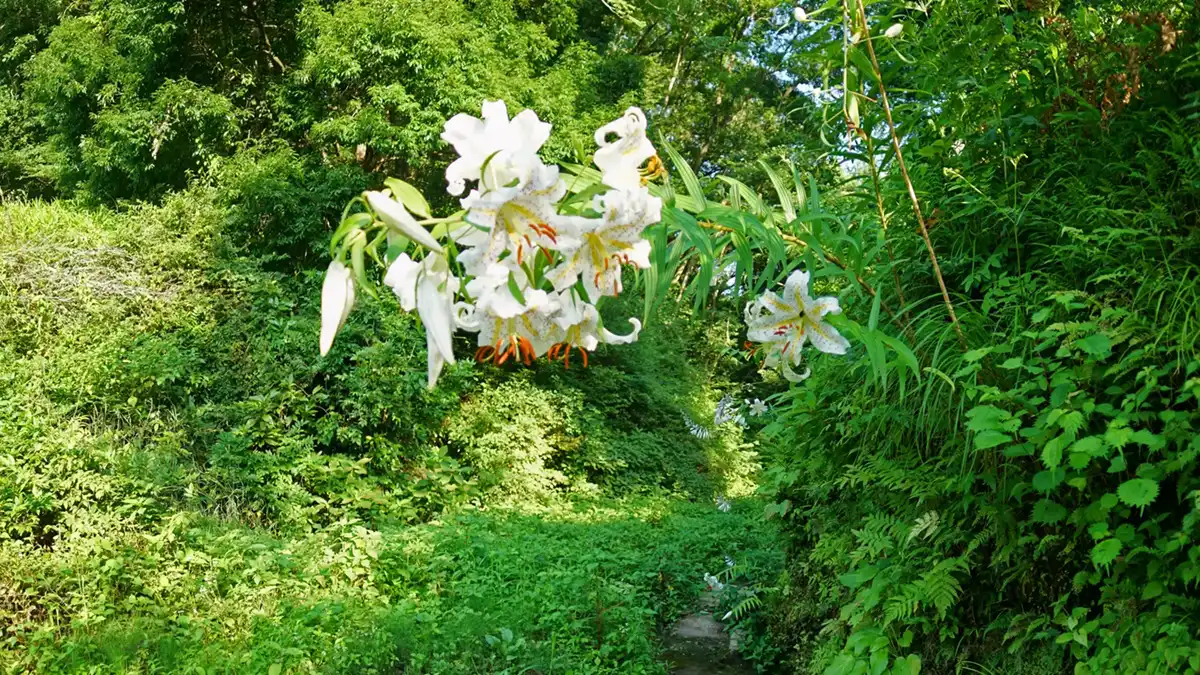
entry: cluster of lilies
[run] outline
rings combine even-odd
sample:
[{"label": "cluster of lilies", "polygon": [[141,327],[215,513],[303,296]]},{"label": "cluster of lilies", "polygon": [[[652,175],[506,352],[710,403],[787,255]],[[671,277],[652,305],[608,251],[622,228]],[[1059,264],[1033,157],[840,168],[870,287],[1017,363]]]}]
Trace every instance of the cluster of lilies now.
[{"label": "cluster of lilies", "polygon": [[[409,184],[391,179],[386,190],[367,192],[350,203],[332,240],[333,257],[322,288],[320,352],[326,354],[355,304],[356,286],[374,294],[364,271],[367,257],[387,268],[382,282],[394,292],[403,310],[416,311],[426,331],[429,387],[434,387],[445,364],[455,362],[451,339],[457,329],[477,334],[476,360],[531,362],[543,356],[569,364],[573,350],[586,367],[589,354],[601,344],[627,344],[636,341],[643,325],[630,317],[631,331],[621,336],[606,329],[596,303],[623,293],[623,268],[649,268],[651,245],[642,232],[662,220],[662,201],[651,193],[648,182],[666,173],[646,132],[646,115],[637,107],[596,130],[594,160],[603,185],[582,192],[569,190],[558,166],[545,164],[538,155],[552,128],[529,109],[510,118],[504,101],[486,101],[480,118],[460,113],[446,122],[441,136],[459,155],[446,169],[447,193],[460,199],[461,211],[447,218],[432,218],[426,200]],[[788,379],[804,379],[793,371],[806,340],[823,352],[844,353],[848,344],[822,317],[840,311],[836,298],[809,298],[807,273],[797,271],[788,278],[782,298],[768,292],[747,307],[748,339],[768,344],[767,366],[780,365]]]}]

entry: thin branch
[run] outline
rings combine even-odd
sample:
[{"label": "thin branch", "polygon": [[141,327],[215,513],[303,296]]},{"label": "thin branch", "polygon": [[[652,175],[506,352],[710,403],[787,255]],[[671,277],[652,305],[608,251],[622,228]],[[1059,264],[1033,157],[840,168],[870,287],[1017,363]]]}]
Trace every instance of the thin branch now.
[{"label": "thin branch", "polygon": [[[875,164],[875,153],[873,140],[870,134],[866,134],[867,146],[872,183],[883,230],[886,249],[891,265],[898,298],[902,308],[907,306],[897,268],[895,266],[895,258],[892,243],[887,233],[888,227],[888,220],[881,193],[879,178],[879,171]],[[911,316],[906,310],[905,319],[908,326],[907,332],[912,340]]]},{"label": "thin branch", "polygon": [[279,57],[274,53],[272,44],[263,21],[262,20],[257,7],[257,0],[250,0],[248,6],[257,29],[264,43],[264,51],[279,69],[281,73],[285,73],[287,69],[285,65]]},{"label": "thin branch", "polygon": [[966,349],[967,343],[948,292],[928,231],[917,194],[907,171],[882,75],[870,35],[863,0],[856,0],[859,16],[862,22],[864,38],[879,90],[881,103],[884,110],[898,164],[909,195],[922,237],[926,246],[942,296],[953,326],[961,346]]}]

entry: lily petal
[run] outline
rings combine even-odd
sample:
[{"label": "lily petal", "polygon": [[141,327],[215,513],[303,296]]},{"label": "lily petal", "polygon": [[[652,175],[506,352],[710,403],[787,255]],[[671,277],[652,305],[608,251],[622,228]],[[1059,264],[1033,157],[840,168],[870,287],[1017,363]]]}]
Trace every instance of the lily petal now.
[{"label": "lily petal", "polygon": [[417,285],[417,301],[418,313],[425,327],[428,342],[432,352],[435,348],[447,362],[453,363],[452,337],[455,321],[452,300],[440,293],[437,280],[425,275]]},{"label": "lily petal", "polygon": [[631,318],[627,321],[633,326],[633,330],[630,334],[623,336],[615,334],[604,328],[601,329],[601,337],[603,342],[607,344],[619,345],[624,344],[630,344],[637,341],[640,332],[642,328],[641,322],[636,318]]},{"label": "lily petal", "polygon": [[416,288],[418,276],[421,269],[421,264],[414,261],[406,253],[400,255],[389,267],[383,281],[385,285],[391,288],[400,301],[401,307],[406,311],[411,311],[416,308],[417,301],[416,296]]},{"label": "lily petal", "polygon": [[839,355],[844,355],[849,347],[849,342],[831,325],[825,322],[806,320],[806,333],[815,348],[822,352]]}]

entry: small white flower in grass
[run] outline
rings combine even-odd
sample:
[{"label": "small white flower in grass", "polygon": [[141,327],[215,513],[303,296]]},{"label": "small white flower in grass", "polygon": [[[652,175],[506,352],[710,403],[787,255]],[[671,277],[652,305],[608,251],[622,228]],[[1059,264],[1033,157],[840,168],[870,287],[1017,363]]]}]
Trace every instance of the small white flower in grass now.
[{"label": "small white flower in grass", "polygon": [[844,355],[850,343],[823,319],[827,315],[841,313],[837,298],[828,296],[814,299],[809,294],[809,273],[797,270],[787,278],[782,298],[769,291],[747,306],[745,316],[748,326],[747,336],[750,341],[767,344],[766,363],[768,367],[782,366],[785,377],[793,382],[806,378],[808,373],[798,374],[791,369],[802,362],[802,349],[808,341],[821,352]]},{"label": "small white flower in grass", "polygon": [[735,417],[735,411],[733,407],[733,399],[732,394],[726,394],[717,404],[714,414],[714,425],[719,426],[734,419]]},{"label": "small white flower in grass", "polygon": [[725,563],[727,568],[731,568],[735,566],[735,562],[733,558],[728,555],[724,556]]},{"label": "small white flower in grass", "polygon": [[765,414],[768,410],[768,406],[762,401],[756,398],[753,402],[747,401],[750,414],[753,416],[760,416]]},{"label": "small white flower in grass", "polygon": [[734,422],[743,428],[747,428],[748,424],[743,414],[739,414],[734,418]]},{"label": "small white flower in grass", "polygon": [[899,36],[903,31],[904,27],[902,23],[895,23],[886,30],[884,34],[885,38],[893,39]]},{"label": "small white flower in grass", "polygon": [[808,16],[806,11],[801,7],[798,6],[793,9],[793,16],[796,22],[804,22],[808,20]]},{"label": "small white flower in grass", "polygon": [[319,345],[322,357],[329,351],[336,336],[345,322],[355,303],[355,287],[351,272],[340,260],[334,260],[329,265],[323,283],[321,299],[321,325]]},{"label": "small white flower in grass", "polygon": [[400,234],[431,250],[440,253],[444,250],[441,246],[413,217],[402,204],[383,192],[373,191],[366,193],[367,201],[378,217],[391,228]]},{"label": "small white flower in grass", "polygon": [[442,254],[430,254],[420,263],[412,261],[407,254],[402,254],[390,265],[383,283],[392,288],[399,299],[402,308],[409,312],[415,308],[426,330],[428,359],[428,388],[433,388],[445,364],[455,362],[452,347],[452,338],[455,327],[454,299],[461,282],[451,273],[447,259]]},{"label": "small white flower in grass", "polygon": [[707,585],[709,590],[716,592],[721,592],[724,588],[725,585],[715,576],[706,572],[703,578]]},{"label": "small white flower in grass", "polygon": [[[646,135],[647,122],[643,110],[630,106],[622,117],[599,128],[593,137],[599,147],[594,156],[594,163],[601,169],[603,183],[611,188],[619,190],[632,190],[642,186],[642,166],[656,156],[656,150]],[[652,171],[658,168],[652,165]]]},{"label": "small white flower in grass", "polygon": [[724,495],[718,495],[716,498],[717,509],[722,512],[725,513],[729,512],[732,508],[730,502],[726,499]]},{"label": "small white flower in grass", "polygon": [[706,439],[711,436],[711,432],[705,427],[693,421],[686,413],[682,413],[683,419],[688,430],[694,437],[701,439]]}]

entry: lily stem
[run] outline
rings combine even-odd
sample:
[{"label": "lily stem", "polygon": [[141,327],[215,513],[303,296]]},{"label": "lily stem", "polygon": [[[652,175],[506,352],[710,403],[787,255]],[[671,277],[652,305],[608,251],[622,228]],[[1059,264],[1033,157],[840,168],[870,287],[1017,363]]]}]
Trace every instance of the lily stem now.
[{"label": "lily stem", "polygon": [[893,118],[891,108],[879,65],[870,35],[863,0],[856,0],[859,16],[863,26],[864,39],[879,90],[879,96],[885,115],[899,167],[910,198],[921,235],[930,258],[935,276],[952,324],[961,346],[965,351],[967,343],[945,283],[936,254],[929,235],[918,197],[907,170]]}]

